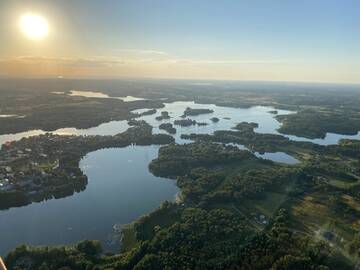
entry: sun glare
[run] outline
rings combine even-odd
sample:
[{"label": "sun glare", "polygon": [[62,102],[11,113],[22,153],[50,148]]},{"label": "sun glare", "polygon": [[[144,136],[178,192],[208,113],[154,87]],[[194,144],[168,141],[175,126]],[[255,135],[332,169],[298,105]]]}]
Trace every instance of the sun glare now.
[{"label": "sun glare", "polygon": [[49,31],[49,28],[48,23],[45,18],[39,15],[31,13],[27,13],[27,14],[22,15],[20,19],[20,28],[25,35],[30,39],[35,40],[41,40],[46,37]]}]

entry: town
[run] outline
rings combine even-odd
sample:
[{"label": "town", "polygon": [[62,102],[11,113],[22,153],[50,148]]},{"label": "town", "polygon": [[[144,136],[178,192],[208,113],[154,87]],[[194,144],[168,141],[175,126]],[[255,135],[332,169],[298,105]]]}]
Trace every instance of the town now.
[{"label": "town", "polygon": [[83,138],[74,136],[57,136],[49,134],[45,134],[37,137],[32,137],[15,142],[8,142],[3,145],[0,151],[0,209],[8,208],[13,205],[18,206],[30,203],[32,201],[36,201],[53,197],[61,197],[72,194],[76,191],[81,191],[87,185],[87,178],[76,165],[66,160],[68,154],[68,147],[61,147],[61,145],[69,145],[69,142],[76,143],[80,143]]}]

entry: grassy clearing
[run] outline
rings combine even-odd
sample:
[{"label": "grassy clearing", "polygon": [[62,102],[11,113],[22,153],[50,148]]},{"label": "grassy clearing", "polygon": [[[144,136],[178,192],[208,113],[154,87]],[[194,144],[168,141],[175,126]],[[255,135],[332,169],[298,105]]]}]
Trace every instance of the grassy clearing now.
[{"label": "grassy clearing", "polygon": [[[312,235],[317,239],[322,240],[327,242],[349,259],[352,260],[352,258],[348,253],[348,246],[357,232],[360,232],[360,221],[355,219],[350,218],[341,212],[334,210],[327,195],[319,192],[314,192],[297,201],[292,207],[292,220],[294,224],[294,229],[303,231]],[[359,211],[360,207],[360,203],[355,199],[348,195],[342,195],[342,202],[352,207],[353,210]]]},{"label": "grassy clearing", "polygon": [[259,223],[258,219],[260,215],[264,215],[267,221],[269,221],[277,210],[278,210],[287,198],[287,194],[278,192],[266,192],[263,197],[259,198],[255,200],[247,200],[235,205],[248,219],[252,221],[252,224],[255,224],[257,228],[263,228],[266,224]]},{"label": "grassy clearing", "polygon": [[335,187],[342,189],[347,189],[351,188],[360,184],[360,181],[352,182],[350,182],[346,180],[340,179],[332,178],[329,180],[329,184]]},{"label": "grassy clearing", "polygon": [[345,203],[347,204],[358,211],[360,211],[360,202],[353,197],[348,195],[343,195],[342,197]]}]

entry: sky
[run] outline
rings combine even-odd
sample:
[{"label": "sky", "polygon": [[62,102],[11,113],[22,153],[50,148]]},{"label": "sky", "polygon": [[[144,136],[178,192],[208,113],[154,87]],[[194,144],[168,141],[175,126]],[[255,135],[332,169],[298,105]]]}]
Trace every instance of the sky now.
[{"label": "sky", "polygon": [[[111,78],[175,78],[198,79],[290,81],[360,83],[360,1],[356,0],[210,0],[128,0],[55,0],[51,1],[39,0],[0,0],[0,76],[32,77]],[[40,40],[31,40],[19,29],[19,21],[22,15],[30,12],[40,15],[46,19],[49,25],[48,35]]]}]

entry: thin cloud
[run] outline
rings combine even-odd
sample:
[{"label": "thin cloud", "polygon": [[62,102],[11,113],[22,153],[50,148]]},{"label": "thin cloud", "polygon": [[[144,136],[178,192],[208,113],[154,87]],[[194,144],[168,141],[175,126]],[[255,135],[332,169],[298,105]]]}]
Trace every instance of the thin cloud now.
[{"label": "thin cloud", "polygon": [[285,60],[276,60],[278,59],[272,60],[261,60],[257,59],[249,60],[203,60],[183,59],[176,59],[172,61],[173,63],[186,64],[192,64],[211,65],[217,65],[217,64],[221,65],[225,65],[230,64],[230,65],[237,64],[269,64],[286,63],[289,61]]},{"label": "thin cloud", "polygon": [[[16,57],[10,58],[0,58],[0,62],[5,63],[39,64],[53,64],[69,66],[80,67],[109,67],[130,64],[128,65],[143,64],[152,64],[150,63],[159,64],[198,65],[225,65],[248,64],[272,64],[287,63],[288,61],[279,59],[271,60],[261,60],[257,59],[249,60],[209,60],[187,59],[169,57],[164,59],[144,58],[134,59],[130,59],[119,57],[101,57],[101,56],[90,58],[77,58],[55,57],[20,56]],[[154,51],[150,52],[148,51],[143,54],[154,54]],[[159,52],[162,56],[161,52]]]},{"label": "thin cloud", "polygon": [[142,55],[147,55],[164,56],[170,56],[170,54],[166,52],[158,50],[154,50],[138,49],[119,49],[121,50],[116,50],[117,53],[126,54],[137,55],[141,56]]},{"label": "thin cloud", "polygon": [[0,58],[0,63],[24,64],[47,64],[58,65],[78,67],[95,67],[104,66],[110,67],[114,65],[120,65],[125,63],[125,61],[117,59],[95,58],[76,58],[54,57],[48,57],[26,56],[17,56],[19,57],[8,58],[10,57],[4,58]]}]

